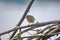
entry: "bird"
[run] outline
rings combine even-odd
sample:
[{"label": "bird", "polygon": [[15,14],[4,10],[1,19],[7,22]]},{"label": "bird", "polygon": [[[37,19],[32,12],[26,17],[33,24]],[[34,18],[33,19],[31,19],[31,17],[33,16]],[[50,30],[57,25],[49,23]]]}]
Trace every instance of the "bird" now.
[{"label": "bird", "polygon": [[35,21],[35,19],[32,15],[28,15],[26,16],[27,22],[32,23],[36,22]]}]

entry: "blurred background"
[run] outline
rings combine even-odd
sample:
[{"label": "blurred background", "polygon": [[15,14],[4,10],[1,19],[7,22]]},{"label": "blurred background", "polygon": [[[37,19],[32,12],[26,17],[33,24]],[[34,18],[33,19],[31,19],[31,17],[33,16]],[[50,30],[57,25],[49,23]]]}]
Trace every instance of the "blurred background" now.
[{"label": "blurred background", "polygon": [[[28,5],[30,0],[0,0],[0,32],[2,32],[6,31],[15,27],[21,18],[25,11]],[[29,12],[27,13],[30,15],[34,16],[36,20],[36,21],[40,22],[44,22],[52,20],[60,20],[60,0],[35,0]],[[2,36],[2,40],[8,40],[9,37],[11,33],[7,34]],[[21,26],[28,25],[29,23],[25,20],[27,19],[25,19],[22,24]],[[24,33],[24,35],[25,35],[25,34]]]}]

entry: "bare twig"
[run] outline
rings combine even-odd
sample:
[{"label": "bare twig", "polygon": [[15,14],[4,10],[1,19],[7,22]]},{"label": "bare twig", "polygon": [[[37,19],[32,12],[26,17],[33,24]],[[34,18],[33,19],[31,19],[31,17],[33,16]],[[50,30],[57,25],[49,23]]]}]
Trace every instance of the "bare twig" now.
[{"label": "bare twig", "polygon": [[[17,36],[20,35],[25,32],[26,32],[35,28],[38,28],[36,27],[31,27],[33,28],[29,27],[27,27],[29,28],[25,30],[18,33],[14,38],[15,38],[19,37]],[[49,27],[45,28],[45,30],[40,31],[40,32],[44,31],[49,28],[57,25],[55,24],[51,25]],[[34,38],[29,38],[26,40],[32,39]],[[53,29],[55,28],[50,28]],[[57,27],[56,26],[56,28],[57,28]]]},{"label": "bare twig", "polygon": [[[23,37],[21,38],[31,38],[40,37],[44,37],[44,34],[40,34],[40,35],[29,36]],[[50,36],[58,34],[60,34],[60,32],[55,33],[48,34],[45,36]]]},{"label": "bare twig", "polygon": [[50,34],[56,32],[59,28],[56,28],[54,29],[47,34]]},{"label": "bare twig", "polygon": [[50,25],[41,31],[37,33],[39,34],[40,33],[42,33],[49,28],[50,28],[57,25],[58,24],[52,24],[54,25]]},{"label": "bare twig", "polygon": [[60,32],[55,33],[47,34],[49,36],[60,34]]},{"label": "bare twig", "polygon": [[[47,27],[45,29],[39,32],[38,32],[38,34],[41,32],[42,33],[46,30],[49,29],[47,32],[44,33],[44,35],[46,35],[50,33],[51,34],[51,33],[55,33],[59,31],[60,32],[59,30],[57,30],[57,29],[60,29],[58,27],[50,28],[59,24],[54,24]],[[46,37],[46,39],[50,38],[52,36]],[[41,37],[38,38],[40,40],[41,39]],[[42,38],[43,40],[44,38]],[[57,28],[57,29],[56,29]]]},{"label": "bare twig", "polygon": [[[25,26],[21,26],[21,27],[14,28],[5,32],[0,33],[0,35],[6,34],[16,30],[19,29],[30,27],[35,27],[33,26],[39,27],[44,26],[49,24],[53,24],[54,22],[54,24],[58,21],[48,21],[50,22],[45,22],[37,24],[33,24]],[[60,24],[60,21],[57,22]]]},{"label": "bare twig", "polygon": [[25,30],[18,33],[14,38],[15,38],[19,37],[17,36],[20,35],[30,29],[32,28],[30,26],[29,28]]}]

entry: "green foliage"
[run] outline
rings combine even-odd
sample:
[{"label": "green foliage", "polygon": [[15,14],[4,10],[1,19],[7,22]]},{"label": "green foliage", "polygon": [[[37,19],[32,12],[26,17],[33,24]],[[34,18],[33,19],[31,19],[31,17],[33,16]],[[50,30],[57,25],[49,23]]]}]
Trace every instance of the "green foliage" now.
[{"label": "green foliage", "polygon": [[19,39],[18,37],[18,40],[22,40],[24,39],[20,37]]},{"label": "green foliage", "polygon": [[21,38],[17,39],[20,40],[24,40]]},{"label": "green foliage", "polygon": [[60,37],[59,37],[55,40],[60,40]]}]

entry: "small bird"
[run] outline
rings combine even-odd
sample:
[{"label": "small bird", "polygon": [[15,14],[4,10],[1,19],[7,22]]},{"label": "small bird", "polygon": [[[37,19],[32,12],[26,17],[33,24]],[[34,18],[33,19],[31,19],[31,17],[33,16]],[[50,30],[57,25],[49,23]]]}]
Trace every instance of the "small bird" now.
[{"label": "small bird", "polygon": [[29,23],[34,23],[35,22],[35,18],[31,15],[27,15],[26,18]]},{"label": "small bird", "polygon": [[[27,15],[26,18],[29,23],[34,23],[35,22],[35,18],[31,15]],[[28,32],[31,36],[32,34]]]}]

